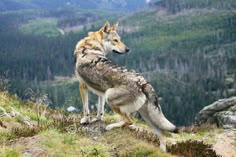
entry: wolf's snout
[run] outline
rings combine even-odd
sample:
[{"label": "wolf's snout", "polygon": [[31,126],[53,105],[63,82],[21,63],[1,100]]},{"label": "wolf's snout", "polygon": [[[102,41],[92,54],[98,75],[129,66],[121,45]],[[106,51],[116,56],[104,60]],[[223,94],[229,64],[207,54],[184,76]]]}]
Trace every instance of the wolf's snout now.
[{"label": "wolf's snout", "polygon": [[130,49],[127,47],[125,49],[126,52],[129,52]]}]

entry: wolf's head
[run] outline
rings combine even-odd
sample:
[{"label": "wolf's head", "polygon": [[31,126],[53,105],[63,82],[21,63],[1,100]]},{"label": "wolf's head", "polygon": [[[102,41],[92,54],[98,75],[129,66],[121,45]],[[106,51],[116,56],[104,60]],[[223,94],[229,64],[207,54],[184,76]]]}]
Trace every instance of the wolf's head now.
[{"label": "wolf's head", "polygon": [[83,49],[89,49],[91,53],[96,53],[100,54],[105,55],[110,52],[114,52],[116,53],[123,54],[129,51],[129,48],[122,42],[120,37],[116,31],[117,27],[118,27],[118,23],[117,23],[110,27],[110,26],[109,22],[106,22],[98,31],[94,32],[89,32],[87,37],[86,37],[78,42],[75,49],[74,54],[75,55],[79,54],[85,50]]},{"label": "wolf's head", "polygon": [[129,48],[122,42],[120,37],[116,31],[118,26],[118,23],[117,23],[110,27],[110,26],[109,22],[106,22],[102,28],[98,31],[102,38],[102,39],[101,43],[103,48],[105,52],[105,53],[112,52],[118,53],[121,54],[125,53],[129,51]]}]

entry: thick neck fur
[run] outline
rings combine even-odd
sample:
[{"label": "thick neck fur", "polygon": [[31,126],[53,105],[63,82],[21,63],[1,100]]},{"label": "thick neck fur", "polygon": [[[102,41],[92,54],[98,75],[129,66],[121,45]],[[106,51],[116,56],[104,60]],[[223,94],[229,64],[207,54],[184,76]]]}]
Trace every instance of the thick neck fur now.
[{"label": "thick neck fur", "polygon": [[98,32],[89,32],[87,37],[86,37],[78,42],[75,49],[74,54],[76,56],[84,52],[85,50],[87,53],[91,53],[100,55],[104,55],[106,54],[103,43],[103,33],[100,31],[96,31]]}]

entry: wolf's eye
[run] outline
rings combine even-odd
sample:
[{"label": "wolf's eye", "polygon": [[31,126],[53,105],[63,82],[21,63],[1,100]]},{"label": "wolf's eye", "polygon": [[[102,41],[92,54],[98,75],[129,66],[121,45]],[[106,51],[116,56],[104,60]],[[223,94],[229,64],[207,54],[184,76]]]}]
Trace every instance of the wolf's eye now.
[{"label": "wolf's eye", "polygon": [[117,39],[113,39],[114,42],[118,42],[118,40]]}]

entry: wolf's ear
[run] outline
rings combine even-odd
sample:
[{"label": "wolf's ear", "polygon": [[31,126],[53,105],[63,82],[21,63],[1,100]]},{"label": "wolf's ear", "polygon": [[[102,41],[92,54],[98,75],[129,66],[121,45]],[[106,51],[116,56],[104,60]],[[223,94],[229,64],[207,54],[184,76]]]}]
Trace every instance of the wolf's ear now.
[{"label": "wolf's ear", "polygon": [[110,23],[107,21],[106,21],[102,28],[99,30],[103,32],[108,33],[110,27]]},{"label": "wolf's ear", "polygon": [[110,26],[110,30],[116,30],[118,27],[118,22],[116,23],[111,27]]}]

